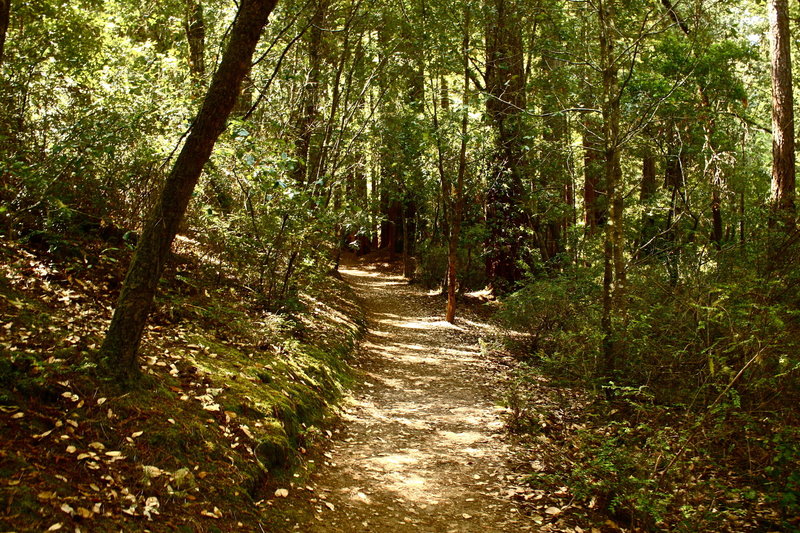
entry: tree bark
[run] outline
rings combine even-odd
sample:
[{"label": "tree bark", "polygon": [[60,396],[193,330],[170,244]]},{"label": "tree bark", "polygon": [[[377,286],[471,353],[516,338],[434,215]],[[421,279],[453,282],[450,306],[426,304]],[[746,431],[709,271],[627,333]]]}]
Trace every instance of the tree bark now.
[{"label": "tree bark", "polygon": [[587,116],[583,123],[582,143],[584,155],[584,164],[583,168],[584,180],[583,198],[584,202],[584,222],[588,235],[592,236],[604,225],[607,218],[606,189],[603,182],[602,143],[596,138],[598,126],[594,119]]},{"label": "tree bark", "polygon": [[795,152],[792,77],[788,12],[788,0],[769,0],[768,5],[770,29],[772,92],[773,165],[772,170],[772,197],[773,219],[779,221],[788,227],[794,227],[795,207]]},{"label": "tree bark", "polygon": [[216,141],[225,128],[226,121],[236,102],[242,81],[249,70],[253,54],[264,27],[277,0],[242,0],[231,33],[230,40],[188,137],[165,183],[155,207],[146,220],[140,240],[129,267],[110,326],[100,352],[102,362],[122,382],[138,370],[137,352],[166,259],[204,165],[208,161]]},{"label": "tree bark", "polygon": [[11,0],[0,0],[0,65],[2,65],[5,57],[5,45],[6,37],[10,21],[10,14]]},{"label": "tree bark", "polygon": [[644,209],[640,223],[639,240],[639,245],[637,249],[637,255],[651,255],[654,249],[654,239],[657,233],[656,220],[652,211],[652,198],[656,194],[658,186],[656,176],[656,159],[649,146],[646,152],[642,159],[642,180],[640,190],[640,202]]}]

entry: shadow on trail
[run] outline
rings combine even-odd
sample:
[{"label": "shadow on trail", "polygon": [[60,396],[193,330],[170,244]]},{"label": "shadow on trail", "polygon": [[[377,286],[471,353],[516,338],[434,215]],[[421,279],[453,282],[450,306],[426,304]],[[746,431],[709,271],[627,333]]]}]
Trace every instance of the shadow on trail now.
[{"label": "shadow on trail", "polygon": [[493,331],[490,325],[465,319],[455,326],[442,319],[443,303],[394,275],[352,268],[340,270],[343,277],[363,298],[368,318],[368,333],[360,346],[358,361],[365,379],[363,386],[346,410],[344,436],[332,443],[329,459],[315,474],[314,483],[288,501],[276,503],[293,507],[300,520],[292,526],[295,530],[318,532],[479,532],[521,531],[533,529],[507,497],[505,488],[516,479],[506,466],[512,450],[501,438],[502,420],[491,396],[496,386],[493,368],[481,355],[478,338]]}]

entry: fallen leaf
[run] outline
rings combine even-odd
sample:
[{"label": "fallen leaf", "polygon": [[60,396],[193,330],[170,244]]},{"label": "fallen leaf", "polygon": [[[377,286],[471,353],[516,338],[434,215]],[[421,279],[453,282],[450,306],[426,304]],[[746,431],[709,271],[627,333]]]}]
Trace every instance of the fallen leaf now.
[{"label": "fallen leaf", "polygon": [[274,493],[276,497],[279,497],[284,498],[288,497],[289,492],[287,489],[283,488],[279,488]]},{"label": "fallen leaf", "polygon": [[144,510],[143,508],[143,513],[148,519],[152,520],[151,514],[159,514],[158,510],[160,506],[160,504],[157,498],[153,496],[146,498]]},{"label": "fallen leaf", "polygon": [[74,514],[74,510],[69,504],[65,503],[60,506],[60,508],[62,511],[71,515]]},{"label": "fallen leaf", "polygon": [[99,398],[98,397],[97,404],[99,406],[106,402],[107,398],[103,397]]},{"label": "fallen leaf", "polygon": [[77,510],[77,515],[81,517],[81,518],[88,519],[92,518],[94,514],[93,512],[87,509],[80,507]]},{"label": "fallen leaf", "polygon": [[101,451],[105,449],[105,447],[102,443],[98,442],[93,442],[89,444],[89,447],[96,450]]},{"label": "fallen leaf", "polygon": [[218,519],[222,517],[222,512],[216,507],[214,507],[213,511],[209,511],[205,510],[201,511],[201,515],[213,518]]},{"label": "fallen leaf", "polygon": [[159,468],[155,466],[147,465],[142,466],[145,475],[152,478],[156,478],[162,475],[163,471]]},{"label": "fallen leaf", "polygon": [[70,445],[66,447],[66,452],[71,454],[76,452],[77,450],[76,446]]},{"label": "fallen leaf", "polygon": [[324,503],[331,511],[335,511],[335,507],[334,504],[330,503],[331,502],[324,501]]},{"label": "fallen leaf", "polygon": [[472,517],[472,516],[466,513],[463,513],[462,516],[464,519],[471,519]]},{"label": "fallen leaf", "polygon": [[122,453],[121,451],[109,451],[104,453],[106,454],[104,455],[111,457],[119,457],[123,454]]},{"label": "fallen leaf", "polygon": [[548,507],[545,511],[546,514],[552,515],[556,515],[561,513],[561,509],[554,507],[550,506],[552,507]]},{"label": "fallen leaf", "polygon": [[133,505],[127,509],[122,509],[122,512],[129,515],[134,516],[136,511],[136,507],[137,506]]},{"label": "fallen leaf", "polygon": [[22,412],[18,412],[11,416],[12,419],[20,419],[24,417],[26,415]]},{"label": "fallen leaf", "polygon": [[63,524],[61,523],[56,523],[52,525],[46,530],[49,532],[56,531],[60,530],[63,526]]},{"label": "fallen leaf", "polygon": [[143,434],[143,431],[138,431],[131,434],[132,439],[133,438],[137,438]]}]

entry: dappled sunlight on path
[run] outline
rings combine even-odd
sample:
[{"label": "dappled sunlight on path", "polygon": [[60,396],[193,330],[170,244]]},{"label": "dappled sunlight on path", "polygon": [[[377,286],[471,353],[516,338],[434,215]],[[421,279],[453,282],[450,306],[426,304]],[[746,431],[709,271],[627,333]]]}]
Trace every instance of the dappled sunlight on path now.
[{"label": "dappled sunlight on path", "polygon": [[365,382],[345,410],[343,436],[332,443],[326,464],[315,473],[312,484],[282,504],[296,509],[297,523],[286,525],[289,530],[323,532],[485,532],[522,531],[535,529],[506,496],[505,488],[517,480],[506,464],[512,451],[502,438],[501,410],[494,405],[495,369],[481,354],[478,338],[493,331],[491,326],[474,319],[460,319],[455,326],[442,320],[443,301],[407,284],[402,278],[371,270],[351,269],[340,272],[364,300],[370,330],[361,344],[357,365],[361,367]]}]

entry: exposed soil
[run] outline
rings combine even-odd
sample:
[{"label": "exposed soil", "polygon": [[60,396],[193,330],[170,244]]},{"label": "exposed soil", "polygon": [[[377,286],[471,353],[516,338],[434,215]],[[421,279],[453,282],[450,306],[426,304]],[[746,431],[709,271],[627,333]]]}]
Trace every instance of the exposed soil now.
[{"label": "exposed soil", "polygon": [[406,282],[402,277],[373,267],[348,267],[340,272],[362,298],[368,319],[368,332],[360,347],[357,361],[365,380],[344,412],[344,429],[335,437],[324,461],[306,482],[289,487],[289,498],[270,500],[273,509],[289,523],[275,524],[283,530],[324,532],[500,532],[533,530],[538,528],[511,499],[518,477],[509,465],[514,448],[503,435],[502,408],[497,406],[500,375],[496,363],[482,353],[479,338],[493,336],[492,326],[462,310],[454,326],[443,320],[443,299]]}]

